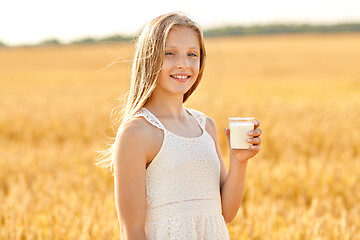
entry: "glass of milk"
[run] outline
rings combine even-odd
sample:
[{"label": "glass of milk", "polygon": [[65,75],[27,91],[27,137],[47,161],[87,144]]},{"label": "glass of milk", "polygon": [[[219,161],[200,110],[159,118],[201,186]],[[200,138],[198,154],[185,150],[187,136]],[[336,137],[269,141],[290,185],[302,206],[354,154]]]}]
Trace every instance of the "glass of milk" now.
[{"label": "glass of milk", "polygon": [[232,118],[227,118],[229,119],[230,135],[230,141],[231,149],[250,149],[252,145],[252,143],[247,142],[247,139],[252,137],[248,135],[248,131],[254,130],[254,126],[255,118],[253,117],[230,117]]}]

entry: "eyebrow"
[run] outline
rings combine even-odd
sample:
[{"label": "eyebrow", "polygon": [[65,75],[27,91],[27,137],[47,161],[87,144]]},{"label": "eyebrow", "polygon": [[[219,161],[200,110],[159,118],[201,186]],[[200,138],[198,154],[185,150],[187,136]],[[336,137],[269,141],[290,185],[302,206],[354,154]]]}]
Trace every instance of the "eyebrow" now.
[{"label": "eyebrow", "polygon": [[[193,49],[200,50],[198,47],[191,47],[188,49]],[[178,48],[175,46],[166,46],[166,48]]]}]

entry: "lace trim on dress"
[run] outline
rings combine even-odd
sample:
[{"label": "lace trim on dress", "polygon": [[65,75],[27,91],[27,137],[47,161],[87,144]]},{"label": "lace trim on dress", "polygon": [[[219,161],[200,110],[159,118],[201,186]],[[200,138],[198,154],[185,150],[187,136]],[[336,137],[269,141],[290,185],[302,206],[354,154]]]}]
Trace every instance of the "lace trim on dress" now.
[{"label": "lace trim on dress", "polygon": [[188,108],[184,108],[193,116],[194,116],[194,117],[197,121],[198,122],[202,129],[203,130],[205,131],[206,115],[196,110]]},{"label": "lace trim on dress", "polygon": [[133,115],[133,117],[143,116],[148,122],[162,130],[166,131],[165,127],[162,124],[149,110],[143,107],[138,112]]},{"label": "lace trim on dress", "polygon": [[[140,110],[132,116],[133,117],[143,116],[147,121],[156,127],[162,130],[167,131],[167,130],[160,121],[161,120],[158,120],[156,116],[150,112],[147,108],[143,107]],[[205,131],[206,115],[196,110],[184,107],[186,111],[193,116],[198,123],[202,129],[204,131]]]}]

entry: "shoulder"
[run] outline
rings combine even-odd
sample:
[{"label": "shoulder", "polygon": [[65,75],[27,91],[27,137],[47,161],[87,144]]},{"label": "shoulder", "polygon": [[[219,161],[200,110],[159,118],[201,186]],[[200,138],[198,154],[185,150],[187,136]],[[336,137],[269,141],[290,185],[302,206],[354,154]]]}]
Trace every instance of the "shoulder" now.
[{"label": "shoulder", "polygon": [[116,135],[115,144],[115,149],[114,153],[119,156],[120,155],[127,154],[125,155],[132,154],[140,157],[144,156],[147,157],[149,150],[152,146],[152,143],[155,132],[154,131],[155,128],[150,125],[144,118],[140,117],[135,117],[124,123],[119,127]]},{"label": "shoulder", "polygon": [[205,127],[209,134],[214,138],[216,135],[217,137],[217,131],[216,124],[214,120],[208,116],[206,116],[206,123]]},{"label": "shoulder", "polygon": [[140,140],[148,135],[151,131],[151,129],[146,122],[146,120],[142,118],[137,117],[131,119],[120,126],[117,132],[117,137],[116,135],[117,140],[123,140],[121,139],[128,140]]}]

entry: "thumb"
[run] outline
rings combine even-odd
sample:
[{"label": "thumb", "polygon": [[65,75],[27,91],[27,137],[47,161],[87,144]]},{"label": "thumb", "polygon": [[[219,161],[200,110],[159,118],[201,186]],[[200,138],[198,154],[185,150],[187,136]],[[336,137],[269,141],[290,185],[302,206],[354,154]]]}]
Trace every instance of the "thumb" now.
[{"label": "thumb", "polygon": [[225,128],[224,131],[225,134],[228,142],[229,148],[230,146],[230,129],[229,128]]}]

